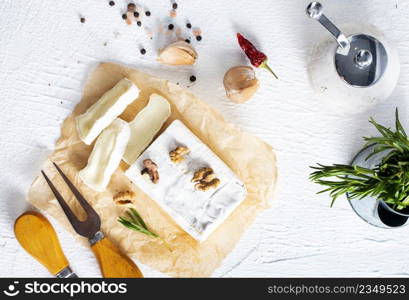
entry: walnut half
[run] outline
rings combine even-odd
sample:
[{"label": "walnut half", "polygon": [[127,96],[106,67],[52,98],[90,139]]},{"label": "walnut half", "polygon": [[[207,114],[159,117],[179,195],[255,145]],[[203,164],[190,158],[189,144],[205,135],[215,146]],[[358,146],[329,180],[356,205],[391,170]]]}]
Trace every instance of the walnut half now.
[{"label": "walnut half", "polygon": [[200,191],[206,191],[210,189],[211,188],[216,188],[220,184],[220,180],[218,179],[214,173],[213,169],[206,167],[205,167],[196,171],[191,181],[195,184],[195,188]]},{"label": "walnut half", "polygon": [[185,159],[185,155],[189,153],[190,151],[191,150],[187,147],[183,146],[179,146],[173,150],[169,153],[170,158],[173,163],[177,164],[181,162]]},{"label": "walnut half", "polygon": [[123,205],[132,204],[135,199],[135,193],[132,191],[127,190],[125,191],[121,191],[115,194],[115,195],[113,198],[114,203],[117,205]]},{"label": "walnut half", "polygon": [[146,159],[143,161],[144,169],[142,169],[141,174],[142,175],[146,176],[155,184],[159,181],[159,177],[158,168],[156,164],[150,159]]}]

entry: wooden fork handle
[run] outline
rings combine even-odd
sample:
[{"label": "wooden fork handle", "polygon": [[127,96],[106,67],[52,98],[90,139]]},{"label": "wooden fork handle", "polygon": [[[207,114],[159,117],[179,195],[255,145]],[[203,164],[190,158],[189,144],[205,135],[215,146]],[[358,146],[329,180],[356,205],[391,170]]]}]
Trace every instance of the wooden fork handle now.
[{"label": "wooden fork handle", "polygon": [[120,251],[118,247],[113,244],[106,236],[91,246],[92,249],[98,261],[102,274],[104,278],[144,278],[141,272],[134,262],[130,258]]}]

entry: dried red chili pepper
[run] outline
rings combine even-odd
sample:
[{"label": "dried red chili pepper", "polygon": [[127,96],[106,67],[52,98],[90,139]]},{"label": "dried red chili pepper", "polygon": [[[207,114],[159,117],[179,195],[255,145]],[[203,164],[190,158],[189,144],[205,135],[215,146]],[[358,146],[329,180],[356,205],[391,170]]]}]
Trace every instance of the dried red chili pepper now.
[{"label": "dried red chili pepper", "polygon": [[277,80],[278,78],[271,68],[268,66],[267,61],[268,59],[266,55],[262,52],[257,49],[250,41],[245,38],[239,33],[237,33],[237,35],[238,43],[249,59],[252,65],[258,68],[260,68],[258,67],[264,68],[272,73]]}]

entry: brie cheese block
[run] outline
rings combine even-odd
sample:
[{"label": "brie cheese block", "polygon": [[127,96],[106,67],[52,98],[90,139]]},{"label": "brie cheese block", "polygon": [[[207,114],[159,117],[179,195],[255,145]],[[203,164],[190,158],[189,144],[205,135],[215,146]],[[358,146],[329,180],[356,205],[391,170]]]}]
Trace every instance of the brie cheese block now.
[{"label": "brie cheese block", "polygon": [[111,124],[113,120],[121,114],[129,104],[135,100],[139,95],[139,90],[137,86],[132,83],[129,79],[123,77],[112,89],[108,91],[83,114],[76,117],[76,124],[79,137],[85,144],[90,145],[101,132],[103,130]]},{"label": "brie cheese block", "polygon": [[140,111],[130,123],[131,133],[130,140],[125,153],[123,159],[127,164],[131,165],[151,142],[160,129],[171,114],[171,108],[169,102],[161,96],[157,94],[152,94],[147,105]]},{"label": "brie cheese block", "polygon": [[109,182],[112,175],[119,165],[130,137],[130,131],[129,124],[121,119],[117,118],[106,128],[102,132],[97,139],[92,151],[89,157],[87,166],[79,172],[79,176],[86,185],[96,191],[104,191]]},{"label": "brie cheese block", "polygon": [[[242,181],[230,170],[228,166],[201,141],[179,120],[175,120],[141,155],[131,167],[126,172],[127,177],[150,197],[158,203],[175,221],[180,227],[198,241],[202,242],[215,230],[246,197],[246,190]],[[217,187],[204,191],[195,189],[195,184],[191,181],[195,172],[204,167],[212,168],[220,183]],[[142,162],[146,159],[150,159],[158,165],[159,181],[155,184],[140,173],[144,167]],[[177,164],[172,162],[168,153],[180,146],[188,147],[190,151],[182,162]]]}]

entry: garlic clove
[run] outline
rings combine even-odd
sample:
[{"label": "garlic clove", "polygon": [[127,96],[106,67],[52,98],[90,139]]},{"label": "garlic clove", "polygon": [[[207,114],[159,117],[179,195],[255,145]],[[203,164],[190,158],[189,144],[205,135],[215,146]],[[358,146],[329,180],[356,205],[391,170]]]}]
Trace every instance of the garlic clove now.
[{"label": "garlic clove", "polygon": [[159,54],[158,61],[163,64],[170,65],[190,65],[194,64],[198,56],[198,55],[194,48],[190,45],[184,41],[179,41],[169,45],[162,50],[161,50]]},{"label": "garlic clove", "polygon": [[234,102],[239,103],[243,103],[247,101],[252,97],[259,87],[259,83],[255,75],[253,68],[246,66],[237,66],[233,67],[226,72],[223,81],[226,92],[227,97]]}]

